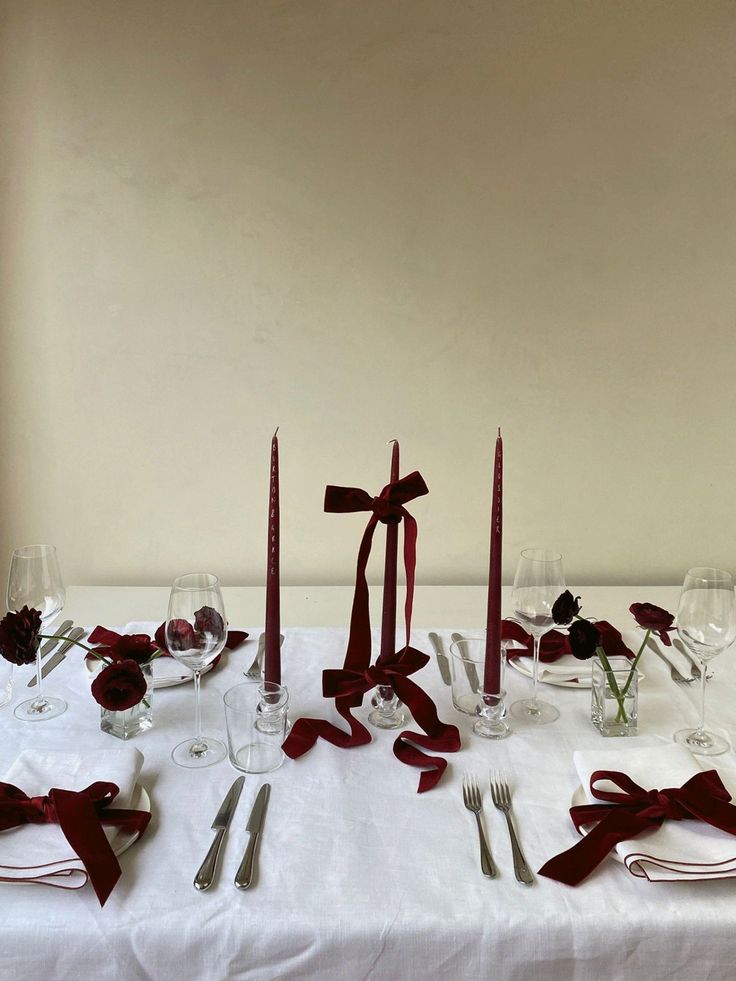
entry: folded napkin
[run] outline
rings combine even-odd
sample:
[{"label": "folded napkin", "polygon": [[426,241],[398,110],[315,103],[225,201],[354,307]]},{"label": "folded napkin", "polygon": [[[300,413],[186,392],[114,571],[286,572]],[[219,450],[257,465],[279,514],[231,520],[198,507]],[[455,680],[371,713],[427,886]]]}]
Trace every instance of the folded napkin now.
[{"label": "folded napkin", "polygon": [[[635,838],[621,841],[615,847],[616,854],[633,875],[655,881],[669,881],[731,877],[736,875],[736,837],[701,820],[690,819],[678,820],[666,818],[659,828],[643,832]],[[590,792],[591,775],[598,771],[622,771],[644,790],[682,787],[691,777],[714,768],[706,763],[703,768],[684,746],[674,745],[639,749],[625,748],[618,750],[577,751],[574,755],[574,764],[589,802],[599,804],[601,800]],[[736,773],[731,767],[719,766],[719,776],[729,792],[736,791]],[[599,790],[621,790],[607,782],[598,782]],[[730,807],[725,803],[714,809],[723,814]]]},{"label": "folded napkin", "polygon": [[[73,753],[50,750],[23,750],[2,778],[2,782],[12,785],[30,797],[40,797],[48,794],[51,787],[71,791],[81,791],[98,781],[116,784],[120,791],[111,806],[116,809],[129,808],[143,761],[142,754],[129,746],[99,753]],[[24,824],[0,832],[0,881],[32,882],[75,890],[85,885],[89,878],[85,865],[75,854],[58,823]],[[113,849],[129,837],[129,833],[118,828],[103,826],[103,832]]]},{"label": "folded napkin", "polygon": [[[562,654],[554,663],[544,663],[540,661],[538,668],[538,681],[565,682],[579,681],[583,684],[592,685],[592,660],[582,661],[569,654]],[[519,659],[516,663],[520,671],[532,677],[532,662],[528,659],[523,660]],[[509,660],[515,660],[520,651],[509,650],[507,656]]]}]

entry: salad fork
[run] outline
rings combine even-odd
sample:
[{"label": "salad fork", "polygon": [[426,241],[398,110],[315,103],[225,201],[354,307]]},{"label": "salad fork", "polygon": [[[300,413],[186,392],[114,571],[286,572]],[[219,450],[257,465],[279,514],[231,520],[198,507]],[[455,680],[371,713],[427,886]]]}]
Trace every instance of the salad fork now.
[{"label": "salad fork", "polygon": [[465,807],[475,815],[479,837],[481,865],[482,872],[486,877],[495,878],[497,873],[496,868],[493,862],[480,818],[481,804],[481,794],[475,776],[466,773],[463,778],[463,798]]},{"label": "salad fork", "polygon": [[[263,666],[263,660],[265,649],[265,633],[261,633],[259,637],[258,647],[256,656],[253,662],[245,674],[249,679],[254,680],[261,678]],[[283,645],[284,639],[283,634],[280,634],[280,645]]]},{"label": "salad fork", "polygon": [[534,877],[526,862],[519,843],[516,834],[510,815],[511,805],[511,795],[507,781],[498,774],[492,775],[490,781],[492,799],[496,808],[504,813],[506,820],[511,843],[515,876],[518,881],[527,884],[534,883]]}]

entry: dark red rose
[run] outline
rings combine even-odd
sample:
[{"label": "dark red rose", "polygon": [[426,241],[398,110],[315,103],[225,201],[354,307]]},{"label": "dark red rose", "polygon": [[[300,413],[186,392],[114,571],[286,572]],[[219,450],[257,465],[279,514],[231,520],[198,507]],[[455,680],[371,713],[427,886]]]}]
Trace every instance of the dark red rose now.
[{"label": "dark red rose", "polygon": [[671,646],[671,641],[667,632],[674,630],[674,615],[656,605],[647,603],[635,603],[630,606],[630,610],[638,625],[657,634],[664,645]]},{"label": "dark red rose", "polygon": [[[248,637],[248,633],[241,631],[228,631],[225,648],[229,650],[233,650],[240,646]],[[166,644],[165,629],[165,623],[162,623],[156,631],[154,639],[157,646],[165,656],[170,654]]]},{"label": "dark red rose", "polygon": [[194,628],[197,632],[209,634],[216,638],[221,637],[225,630],[225,623],[219,612],[209,606],[204,606],[195,613],[195,621]]},{"label": "dark red rose", "polygon": [[196,650],[199,646],[199,640],[192,625],[186,619],[176,619],[169,622],[169,631],[170,639],[167,644],[166,626],[165,622],[157,631],[155,637],[157,645],[164,651],[169,653],[173,650],[180,651]]},{"label": "dark red rose", "polygon": [[145,696],[147,687],[146,680],[138,664],[132,658],[121,662],[116,662],[104,668],[95,678],[91,686],[92,695],[101,706],[111,711],[122,711],[130,708],[139,703]]},{"label": "dark red rose", "polygon": [[20,611],[7,613],[5,617],[0,621],[0,654],[5,659],[17,665],[22,665],[31,663],[35,660],[40,641],[40,632],[42,624],[40,611],[24,606]]},{"label": "dark red rose", "polygon": [[570,590],[565,590],[558,598],[552,606],[552,616],[555,623],[559,625],[565,625],[570,623],[580,611],[581,607],[579,602],[580,596],[574,598]]},{"label": "dark red rose", "polygon": [[593,657],[601,640],[600,632],[595,625],[586,620],[575,620],[569,628],[568,635],[571,652],[577,659],[586,660]]},{"label": "dark red rose", "polygon": [[116,662],[128,660],[134,660],[137,664],[141,665],[149,662],[154,654],[158,652],[157,646],[153,644],[148,636],[144,634],[137,634],[133,635],[120,635],[109,645],[95,648],[94,655]]}]

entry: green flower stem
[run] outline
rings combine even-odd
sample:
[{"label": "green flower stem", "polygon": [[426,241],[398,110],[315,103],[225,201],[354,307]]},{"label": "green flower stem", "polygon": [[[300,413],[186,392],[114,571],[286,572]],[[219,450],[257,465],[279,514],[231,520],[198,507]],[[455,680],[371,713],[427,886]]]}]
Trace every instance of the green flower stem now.
[{"label": "green flower stem", "polygon": [[[615,721],[626,724],[628,721],[624,705],[624,694],[628,687],[628,682],[623,694],[619,689],[618,685],[605,652],[602,646],[596,647],[596,653],[600,661],[609,680],[610,686],[619,707]],[[629,684],[631,679],[630,675]]]},{"label": "green flower stem", "polygon": [[632,663],[629,677],[622,693],[622,697],[625,696],[631,684],[639,660],[642,654],[651,633],[651,629],[648,627],[643,641]]}]

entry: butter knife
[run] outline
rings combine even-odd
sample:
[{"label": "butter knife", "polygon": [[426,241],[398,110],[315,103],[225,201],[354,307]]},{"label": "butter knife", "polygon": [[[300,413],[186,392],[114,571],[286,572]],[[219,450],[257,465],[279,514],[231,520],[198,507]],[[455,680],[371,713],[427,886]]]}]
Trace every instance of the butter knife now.
[{"label": "butter knife", "polygon": [[235,780],[223,801],[211,826],[216,832],[214,839],[203,862],[194,878],[193,885],[198,891],[203,891],[210,887],[214,878],[217,862],[224,837],[238,803],[244,783],[245,778],[241,776]]},{"label": "butter knife", "polygon": [[[81,639],[85,634],[85,629],[80,627],[76,627],[68,635],[69,639],[65,641],[59,649],[46,663],[43,667],[41,673],[42,680],[52,671],[65,659],[67,651],[74,645],[74,641]],[[28,683],[27,687],[34,687],[37,683],[37,676],[35,675]]]},{"label": "butter knife", "polygon": [[[463,658],[462,660],[471,690],[476,693],[480,692],[481,688],[476,668],[474,663]],[[452,642],[457,643],[464,639],[462,635],[458,633],[451,633]]]},{"label": "butter knife", "polygon": [[451,677],[449,663],[443,648],[442,641],[438,634],[434,632],[429,632],[428,637],[435,651],[437,661],[442,679],[445,685],[451,685]]},{"label": "butter knife", "polygon": [[250,814],[246,828],[250,836],[242,861],[237,871],[234,882],[236,887],[243,890],[248,888],[252,882],[254,862],[257,846],[262,829],[270,793],[270,784],[266,783],[260,789]]},{"label": "butter knife", "polygon": [[60,642],[59,637],[69,632],[73,625],[73,620],[66,620],[57,628],[52,628],[57,636],[49,640],[40,647],[40,655],[42,658],[49,654]]}]

